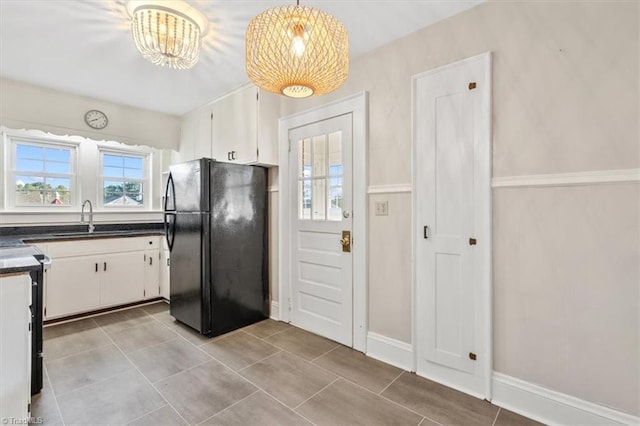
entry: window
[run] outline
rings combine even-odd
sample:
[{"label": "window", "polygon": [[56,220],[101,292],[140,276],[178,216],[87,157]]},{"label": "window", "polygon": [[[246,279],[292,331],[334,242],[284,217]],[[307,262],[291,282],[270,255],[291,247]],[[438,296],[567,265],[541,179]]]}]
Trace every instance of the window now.
[{"label": "window", "polygon": [[148,156],[125,153],[127,154],[107,151],[101,151],[101,182],[100,186],[102,194],[102,205],[106,207],[143,207],[145,204],[145,192],[148,187]]},{"label": "window", "polygon": [[76,147],[45,141],[34,142],[26,140],[12,139],[12,164],[9,184],[14,188],[12,204],[17,207],[49,207],[72,206],[76,204],[75,197],[75,163]]}]

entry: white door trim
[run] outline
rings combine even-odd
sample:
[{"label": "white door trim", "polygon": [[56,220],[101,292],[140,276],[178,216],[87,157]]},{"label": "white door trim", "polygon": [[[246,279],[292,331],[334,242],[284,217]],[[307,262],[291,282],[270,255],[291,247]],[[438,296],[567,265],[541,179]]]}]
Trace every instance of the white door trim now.
[{"label": "white door trim", "polygon": [[291,232],[290,195],[285,182],[289,182],[291,169],[289,165],[289,130],[294,128],[340,115],[351,113],[353,118],[353,191],[352,223],[353,289],[353,349],[366,352],[367,316],[367,213],[367,197],[366,147],[368,123],[368,96],[366,92],[361,92],[354,95],[308,110],[279,119],[279,180],[280,184],[279,201],[279,268],[280,272],[279,293],[279,317],[281,321],[290,322],[289,300],[291,296],[291,251],[288,237]]},{"label": "white door trim", "polygon": [[[476,213],[475,226],[479,240],[487,242],[486,249],[476,263],[480,288],[482,311],[481,335],[484,343],[482,352],[477,354],[482,366],[483,395],[479,395],[467,389],[459,389],[491,401],[492,393],[492,346],[493,342],[492,329],[492,191],[491,187],[492,165],[492,156],[491,143],[492,139],[491,60],[491,51],[482,54],[424,72],[412,77],[412,164],[413,188],[417,188],[417,167],[416,160],[417,156],[416,123],[415,115],[416,109],[416,95],[417,81],[421,78],[472,62],[482,61],[487,77],[487,85],[475,89],[483,91],[485,101],[482,106],[482,115],[480,131],[482,137],[476,143],[476,148],[474,176],[477,187],[476,193],[481,197],[475,200],[479,209]],[[418,361],[417,338],[417,280],[416,241],[417,235],[415,231],[411,240],[412,248],[412,335],[414,347],[414,371],[417,370]],[[417,195],[414,190],[412,194],[412,231],[416,230],[417,222]],[[444,377],[432,377],[433,380],[441,382],[446,381]],[[451,386],[455,386],[454,382],[449,384]]]}]

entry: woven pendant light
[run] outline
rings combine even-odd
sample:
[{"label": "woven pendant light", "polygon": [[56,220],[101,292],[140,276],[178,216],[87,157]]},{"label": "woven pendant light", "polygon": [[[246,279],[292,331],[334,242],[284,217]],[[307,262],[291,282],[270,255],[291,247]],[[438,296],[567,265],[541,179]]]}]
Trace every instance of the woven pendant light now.
[{"label": "woven pendant light", "polygon": [[246,70],[249,77],[256,85],[268,91],[296,98],[326,94],[340,87],[347,78],[349,61],[348,54],[348,36],[345,28],[336,18],[318,9],[301,6],[297,4],[269,9],[253,18],[247,27],[246,38]]}]

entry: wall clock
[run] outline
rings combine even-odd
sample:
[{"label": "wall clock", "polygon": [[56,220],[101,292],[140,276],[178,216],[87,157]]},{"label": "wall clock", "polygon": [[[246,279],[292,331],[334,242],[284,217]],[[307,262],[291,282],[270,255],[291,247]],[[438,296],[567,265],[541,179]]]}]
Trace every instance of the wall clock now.
[{"label": "wall clock", "polygon": [[86,112],[84,117],[86,124],[90,127],[94,129],[104,129],[108,124],[108,119],[105,113],[101,111],[97,110],[90,110]]}]

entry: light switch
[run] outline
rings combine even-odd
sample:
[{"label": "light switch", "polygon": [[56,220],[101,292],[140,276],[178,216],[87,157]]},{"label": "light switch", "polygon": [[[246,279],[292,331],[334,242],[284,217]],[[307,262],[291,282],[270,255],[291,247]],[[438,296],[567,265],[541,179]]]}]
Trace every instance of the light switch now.
[{"label": "light switch", "polygon": [[384,216],[388,215],[388,201],[376,201],[375,204],[375,215],[378,216]]}]

